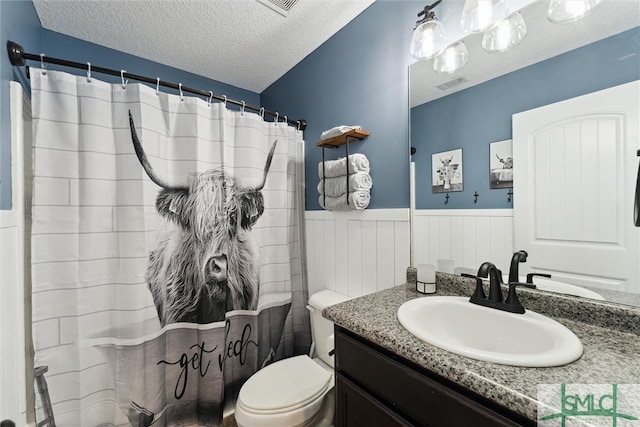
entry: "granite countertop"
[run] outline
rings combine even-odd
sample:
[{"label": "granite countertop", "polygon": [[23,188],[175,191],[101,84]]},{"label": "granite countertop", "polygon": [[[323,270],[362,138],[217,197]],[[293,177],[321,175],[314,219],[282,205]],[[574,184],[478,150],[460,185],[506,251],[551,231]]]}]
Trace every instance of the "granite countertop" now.
[{"label": "granite countertop", "polygon": [[[394,353],[532,420],[537,420],[537,384],[640,384],[640,309],[636,307],[627,307],[609,303],[519,288],[519,297],[525,308],[554,318],[574,332],[582,342],[585,351],[580,359],[565,366],[545,368],[530,368],[509,366],[480,361],[457,355],[426,343],[416,338],[401,326],[396,315],[399,306],[406,301],[416,298],[429,297],[416,292],[414,286],[404,284],[328,307],[323,310],[323,315],[337,324]],[[437,295],[472,295],[474,280],[437,273]]]}]

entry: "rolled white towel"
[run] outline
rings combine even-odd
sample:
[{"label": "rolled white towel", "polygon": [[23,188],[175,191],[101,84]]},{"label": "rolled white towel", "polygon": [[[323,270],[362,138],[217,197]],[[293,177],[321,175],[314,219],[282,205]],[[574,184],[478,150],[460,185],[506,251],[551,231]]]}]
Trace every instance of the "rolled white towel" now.
[{"label": "rolled white towel", "polygon": [[[362,210],[368,207],[370,200],[370,191],[356,191],[355,192],[351,192],[347,195],[342,195],[338,197],[334,197],[319,195],[319,202],[320,206],[327,210],[334,211]],[[347,196],[349,200],[349,204],[347,204]],[[326,199],[326,205],[324,204]]]},{"label": "rolled white towel", "polygon": [[[321,179],[325,177],[325,176],[329,178],[347,175],[347,157],[324,162],[325,175],[323,173],[323,162],[318,163],[318,174]],[[366,156],[360,153],[357,153],[348,155],[348,173],[351,174],[361,172],[369,173],[369,162]]]},{"label": "rolled white towel", "polygon": [[[326,194],[327,196],[336,197],[347,193],[347,180],[346,175],[337,177],[321,179],[317,185],[317,189],[320,194]],[[348,179],[349,183],[348,188],[349,192],[364,190],[370,191],[372,184],[372,180],[370,174],[363,172],[359,172],[351,175],[350,174]]]},{"label": "rolled white towel", "polygon": [[323,140],[338,136],[351,130],[356,129],[361,129],[361,127],[359,126],[349,126],[344,125],[340,126],[337,126],[321,133],[321,140]]}]

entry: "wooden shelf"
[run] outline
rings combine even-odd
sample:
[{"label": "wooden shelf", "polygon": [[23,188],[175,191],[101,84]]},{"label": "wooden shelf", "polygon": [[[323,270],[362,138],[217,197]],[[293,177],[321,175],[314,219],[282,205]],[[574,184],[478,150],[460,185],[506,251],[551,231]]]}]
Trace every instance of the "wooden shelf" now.
[{"label": "wooden shelf", "polygon": [[361,140],[365,138],[370,135],[370,132],[365,130],[359,129],[353,129],[342,134],[338,136],[319,141],[315,144],[320,147],[332,148],[336,148],[349,142],[349,139],[354,140],[354,139]]}]

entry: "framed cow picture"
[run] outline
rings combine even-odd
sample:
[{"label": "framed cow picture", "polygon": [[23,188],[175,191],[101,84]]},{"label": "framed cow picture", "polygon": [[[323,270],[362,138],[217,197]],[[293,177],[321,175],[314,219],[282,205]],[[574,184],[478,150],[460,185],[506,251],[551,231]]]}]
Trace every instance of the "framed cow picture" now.
[{"label": "framed cow picture", "polygon": [[454,150],[432,154],[432,193],[443,193],[463,191],[462,149]]},{"label": "framed cow picture", "polygon": [[513,160],[512,139],[490,143],[490,180],[490,189],[513,188]]}]

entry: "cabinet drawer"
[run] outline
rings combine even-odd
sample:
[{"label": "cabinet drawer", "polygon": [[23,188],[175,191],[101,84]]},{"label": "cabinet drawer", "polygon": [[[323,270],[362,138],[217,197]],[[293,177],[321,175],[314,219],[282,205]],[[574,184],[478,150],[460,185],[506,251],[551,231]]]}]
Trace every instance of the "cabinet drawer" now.
[{"label": "cabinet drawer", "polygon": [[523,419],[524,425],[512,420],[479,402],[451,388],[438,380],[429,377],[378,351],[373,347],[345,333],[342,328],[336,327],[335,341],[336,355],[336,371],[345,375],[399,412],[421,424],[429,426],[508,426],[533,425],[534,423]]}]

